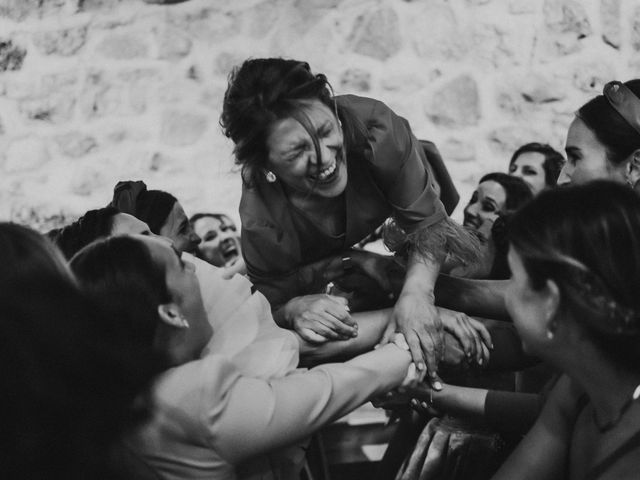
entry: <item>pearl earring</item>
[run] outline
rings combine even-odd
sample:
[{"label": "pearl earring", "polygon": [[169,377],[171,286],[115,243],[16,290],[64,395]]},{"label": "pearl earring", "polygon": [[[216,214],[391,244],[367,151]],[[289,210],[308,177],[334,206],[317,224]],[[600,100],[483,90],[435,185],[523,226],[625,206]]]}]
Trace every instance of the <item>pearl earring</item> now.
[{"label": "pearl earring", "polygon": [[271,171],[267,171],[265,174],[265,175],[267,182],[272,183],[274,183],[275,182],[277,178],[275,174]]},{"label": "pearl earring", "polygon": [[548,329],[546,333],[547,339],[552,340],[554,337],[554,332]]}]

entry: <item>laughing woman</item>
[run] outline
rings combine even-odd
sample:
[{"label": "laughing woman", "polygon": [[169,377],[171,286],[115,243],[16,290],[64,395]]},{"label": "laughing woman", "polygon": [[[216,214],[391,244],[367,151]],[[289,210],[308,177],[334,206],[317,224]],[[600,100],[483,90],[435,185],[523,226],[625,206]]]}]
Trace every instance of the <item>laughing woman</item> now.
[{"label": "laughing woman", "polygon": [[388,284],[388,279],[379,273],[381,259],[349,248],[374,231],[390,214],[405,233],[409,253],[406,277],[394,308],[391,329],[396,327],[407,336],[414,362],[434,375],[442,345],[442,323],[434,306],[433,289],[440,265],[447,253],[468,260],[474,253],[471,236],[449,219],[439,198],[439,188],[427,157],[406,121],[379,101],[350,95],[334,97],[325,75],[312,73],[307,62],[275,58],[247,60],[232,73],[225,97],[221,122],[225,133],[235,144],[236,161],[243,169],[243,191],[240,209],[242,224],[242,249],[250,278],[274,306],[274,317],[280,325],[295,329],[308,340],[319,342],[356,335],[346,302],[342,298],[323,294],[327,285],[354,271]]}]

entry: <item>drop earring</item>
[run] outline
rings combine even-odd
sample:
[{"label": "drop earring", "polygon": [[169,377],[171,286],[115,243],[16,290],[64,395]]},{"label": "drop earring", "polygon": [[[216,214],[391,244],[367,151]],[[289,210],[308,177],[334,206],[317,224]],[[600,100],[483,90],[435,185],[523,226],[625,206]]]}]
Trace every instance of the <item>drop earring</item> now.
[{"label": "drop earring", "polygon": [[181,315],[178,315],[178,319],[181,321],[182,325],[183,328],[187,328],[187,330],[190,326],[189,323],[185,317]]},{"label": "drop earring", "polygon": [[273,183],[275,182],[277,178],[275,174],[271,171],[267,171],[265,174],[266,179],[268,183]]}]

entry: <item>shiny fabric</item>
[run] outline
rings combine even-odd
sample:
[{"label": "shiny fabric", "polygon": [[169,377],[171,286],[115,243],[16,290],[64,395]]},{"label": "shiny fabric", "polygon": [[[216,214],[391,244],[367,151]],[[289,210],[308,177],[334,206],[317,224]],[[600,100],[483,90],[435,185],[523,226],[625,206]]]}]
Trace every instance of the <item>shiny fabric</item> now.
[{"label": "shiny fabric", "polygon": [[[364,131],[353,142],[346,146],[348,181],[345,191],[346,229],[342,238],[331,237],[313,225],[303,232],[297,227],[300,223],[279,182],[269,183],[263,180],[252,186],[244,186],[240,207],[242,226],[242,249],[250,279],[265,295],[273,306],[277,306],[296,296],[319,292],[309,291],[309,285],[297,272],[301,266],[344,251],[374,231],[391,214],[407,233],[431,226],[448,216],[439,197],[439,188],[423,147],[411,132],[408,122],[397,115],[380,101],[349,95],[336,97],[338,106],[349,111]],[[406,191],[420,191],[418,196],[407,201]],[[424,182],[415,186],[416,181]]]}]

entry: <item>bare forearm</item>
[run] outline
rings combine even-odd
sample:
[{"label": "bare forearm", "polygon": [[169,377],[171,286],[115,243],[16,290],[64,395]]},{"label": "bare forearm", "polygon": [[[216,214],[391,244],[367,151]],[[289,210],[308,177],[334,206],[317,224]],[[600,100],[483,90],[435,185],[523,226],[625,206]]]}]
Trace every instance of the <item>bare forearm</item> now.
[{"label": "bare forearm", "polygon": [[379,342],[386,327],[389,321],[391,309],[384,309],[375,311],[356,313],[352,315],[353,319],[358,323],[358,336],[347,340],[327,342],[319,345],[310,343],[303,340],[298,336],[300,344],[300,365],[306,367],[330,361],[342,360],[347,359],[366,351],[370,350]]},{"label": "bare forearm", "polygon": [[441,306],[470,315],[475,315],[488,318],[501,319],[509,319],[504,303],[504,295],[508,280],[478,280],[466,279],[442,274],[438,276],[435,288],[435,297],[436,305]]}]

